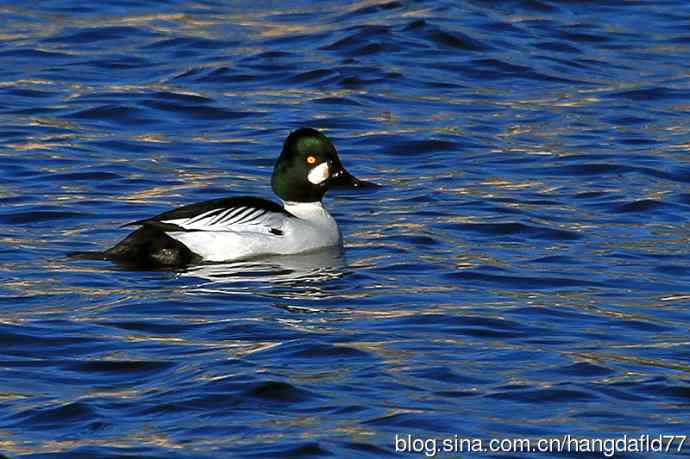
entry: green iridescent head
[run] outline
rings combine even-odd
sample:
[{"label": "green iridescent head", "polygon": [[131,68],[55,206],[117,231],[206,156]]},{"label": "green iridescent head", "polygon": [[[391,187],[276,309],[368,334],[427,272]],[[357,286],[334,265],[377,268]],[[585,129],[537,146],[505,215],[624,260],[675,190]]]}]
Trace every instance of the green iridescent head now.
[{"label": "green iridescent head", "polygon": [[344,186],[356,188],[364,183],[354,177],[343,168],[333,143],[324,135],[313,128],[300,128],[289,135],[285,141],[281,154],[275,165],[271,181],[273,190],[283,201],[296,202],[317,202],[321,200],[328,189],[334,186]]}]

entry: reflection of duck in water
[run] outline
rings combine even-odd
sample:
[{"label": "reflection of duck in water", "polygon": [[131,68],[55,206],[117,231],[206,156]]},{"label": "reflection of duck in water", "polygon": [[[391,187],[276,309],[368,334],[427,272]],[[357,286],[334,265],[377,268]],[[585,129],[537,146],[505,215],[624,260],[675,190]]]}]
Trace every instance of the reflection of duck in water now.
[{"label": "reflection of duck in water", "polygon": [[315,129],[303,128],[291,133],[287,138],[273,171],[272,186],[274,192],[283,202],[283,206],[271,201],[254,197],[236,197],[213,200],[181,207],[147,219],[127,224],[141,226],[118,244],[103,252],[81,252],[72,255],[84,259],[107,259],[140,268],[175,267],[205,261],[221,262],[246,259],[264,255],[281,255],[301,253],[325,247],[341,246],[342,240],[337,223],[325,208],[321,201],[327,190],[334,186],[357,188],[376,185],[356,179],[342,166],[335,148],[327,137]]},{"label": "reflection of duck in water", "polygon": [[273,290],[278,286],[298,286],[306,288],[311,285],[318,290],[319,284],[325,281],[338,278],[344,275],[346,265],[341,248],[336,246],[323,248],[312,252],[299,254],[275,256],[250,260],[220,263],[198,264],[178,273],[178,276],[203,279],[209,281],[195,287],[192,291],[239,293],[244,291],[253,294],[262,289]]}]

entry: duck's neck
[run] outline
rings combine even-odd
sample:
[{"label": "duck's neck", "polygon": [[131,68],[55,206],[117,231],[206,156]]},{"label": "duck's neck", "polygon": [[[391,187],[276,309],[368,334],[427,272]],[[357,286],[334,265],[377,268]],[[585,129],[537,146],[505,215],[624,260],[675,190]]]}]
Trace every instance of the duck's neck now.
[{"label": "duck's neck", "polygon": [[308,219],[317,219],[325,217],[325,216],[330,217],[330,215],[326,209],[320,201],[308,202],[301,202],[283,201],[284,209],[299,218]]}]

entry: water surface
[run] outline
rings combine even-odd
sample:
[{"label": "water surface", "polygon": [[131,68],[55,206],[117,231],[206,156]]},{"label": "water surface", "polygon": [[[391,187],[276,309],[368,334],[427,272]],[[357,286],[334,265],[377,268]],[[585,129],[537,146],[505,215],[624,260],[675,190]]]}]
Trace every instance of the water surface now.
[{"label": "water surface", "polygon": [[[559,0],[310,2],[114,1],[107,5],[57,0],[0,6],[0,330],[0,451],[10,458],[418,457],[422,454],[394,452],[396,434],[421,438],[551,438],[566,435],[601,438],[688,433],[690,425],[688,212],[690,208],[690,4],[679,0],[578,2]],[[197,267],[179,272],[135,272],[106,263],[68,260],[65,252],[106,248],[128,233],[118,226],[188,203],[225,196],[253,194],[270,198],[269,176],[285,135],[302,125],[320,128],[333,139],[347,168],[356,175],[384,186],[371,192],[335,192],[325,200],[345,232],[346,251]]]}]

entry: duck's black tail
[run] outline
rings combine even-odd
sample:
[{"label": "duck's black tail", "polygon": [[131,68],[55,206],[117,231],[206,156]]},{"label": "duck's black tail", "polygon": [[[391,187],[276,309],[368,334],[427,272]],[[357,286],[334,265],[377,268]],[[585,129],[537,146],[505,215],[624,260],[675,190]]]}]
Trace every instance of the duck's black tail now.
[{"label": "duck's black tail", "polygon": [[146,225],[134,231],[124,239],[110,249],[100,252],[74,252],[67,255],[72,258],[82,260],[110,260],[131,269],[154,269],[179,267],[200,261],[200,257],[193,253],[183,244],[168,235],[161,229]]},{"label": "duck's black tail", "polygon": [[91,252],[71,252],[67,254],[68,257],[80,260],[108,260],[106,252],[98,251]]}]

